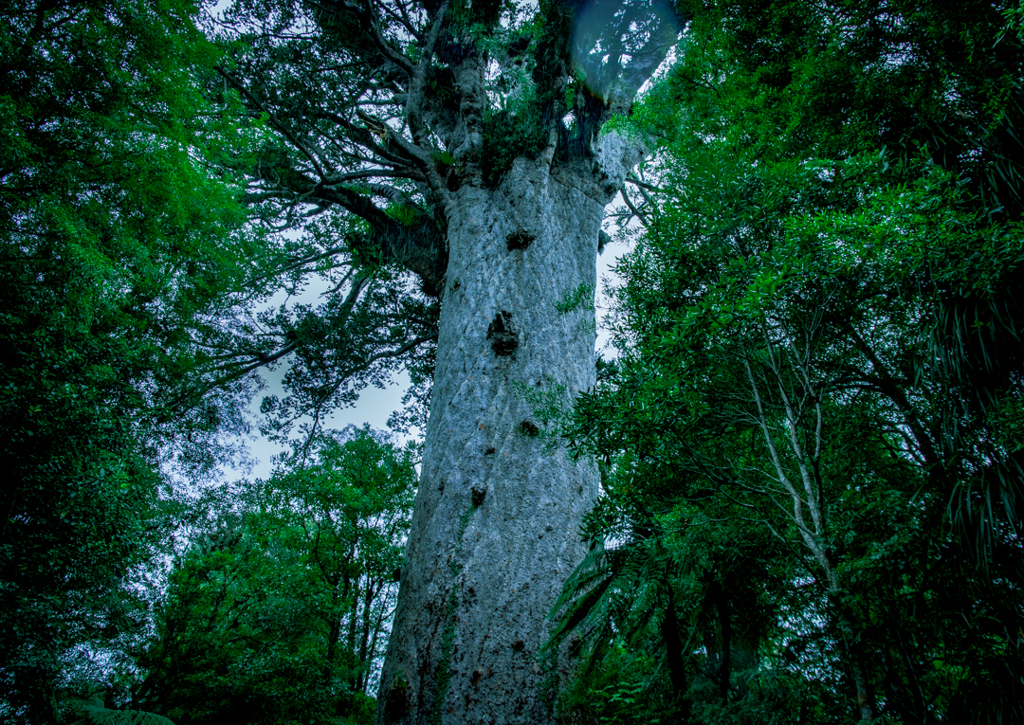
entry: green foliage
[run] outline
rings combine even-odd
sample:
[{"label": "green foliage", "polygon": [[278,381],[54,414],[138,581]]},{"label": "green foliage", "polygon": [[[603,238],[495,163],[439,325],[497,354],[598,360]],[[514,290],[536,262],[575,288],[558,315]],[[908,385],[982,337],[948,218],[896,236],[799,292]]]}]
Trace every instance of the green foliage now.
[{"label": "green foliage", "polygon": [[110,709],[105,707],[98,697],[90,701],[81,703],[78,712],[80,718],[74,721],[73,725],[175,725],[170,719],[153,713],[139,711]]},{"label": "green foliage", "polygon": [[0,24],[0,355],[0,459],[6,477],[0,507],[0,720],[53,722],[53,693],[66,657],[84,642],[99,647],[139,628],[145,619],[135,596],[122,590],[128,575],[152,553],[164,533],[159,517],[160,457],[177,458],[183,467],[216,457],[218,431],[229,419],[239,420],[231,400],[197,402],[204,385],[191,374],[205,357],[193,344],[224,305],[223,295],[242,286],[256,241],[239,232],[245,217],[229,179],[209,171],[208,159],[221,156],[217,141],[230,132],[199,80],[216,56],[194,25],[198,10],[191,2],[66,4],[24,1],[5,3]]},{"label": "green foliage", "polygon": [[[275,366],[282,352],[288,355],[288,367],[282,379],[286,395],[265,398],[261,408],[266,417],[262,432],[284,444],[316,432],[331,411],[353,404],[362,389],[371,385],[384,386],[395,371],[405,368],[414,384],[407,398],[409,423],[424,423],[426,398],[434,362],[434,343],[440,304],[427,298],[411,276],[384,260],[371,248],[339,249],[338,239],[359,239],[365,234],[365,226],[338,218],[322,217],[308,224],[304,236],[285,242],[281,253],[307,261],[296,265],[288,287],[299,293],[320,264],[323,279],[336,291],[313,303],[288,301],[261,312],[254,321],[236,325],[233,332],[240,340],[227,340],[222,345],[260,350]],[[415,229],[418,210],[403,206],[390,209],[402,229]],[[244,369],[258,367],[263,363],[258,359]]]},{"label": "green foliage", "polygon": [[558,710],[564,723],[575,725],[579,723],[599,723],[603,725],[626,725],[632,723],[666,724],[678,721],[671,702],[652,693],[652,685],[664,678],[656,663],[643,656],[630,656],[619,646],[598,672],[577,678],[569,684],[560,697]]},{"label": "green foliage", "polygon": [[[587,533],[595,542],[589,555],[569,579],[557,607],[556,627],[549,648],[567,642],[583,655],[583,664],[559,707],[567,722],[588,722],[608,718],[608,722],[673,721],[688,717],[695,704],[718,701],[723,681],[744,691],[766,646],[771,646],[772,620],[785,597],[785,572],[773,558],[779,551],[767,531],[750,530],[728,520],[737,513],[727,501],[702,505],[707,490],[692,491],[695,502],[676,489],[688,487],[673,465],[658,460],[639,460],[627,454],[604,472],[602,498],[587,523]],[[613,546],[599,543],[603,538],[618,542]]]},{"label": "green foliage", "polygon": [[[1020,677],[1021,642],[1013,629],[1024,606],[1020,591],[1024,557],[1019,540],[1021,379],[1015,375],[1022,353],[1017,289],[1023,257],[1017,129],[1023,78],[1019,50],[1003,50],[998,7],[972,6],[971,17],[929,4],[898,3],[885,24],[860,5],[750,2],[707,5],[696,12],[670,75],[650,92],[631,119],[663,143],[631,199],[645,226],[618,268],[625,281],[616,291],[620,357],[615,374],[579,402],[569,439],[606,461],[605,496],[591,520],[590,536],[616,543],[584,563],[567,585],[557,638],[584,643],[581,681],[600,683],[572,694],[577,706],[625,693],[586,717],[618,717],[628,694],[630,713],[674,690],[677,718],[690,722],[834,722],[874,716],[905,722],[1013,722],[1021,716],[1018,698],[1000,685]],[[677,605],[684,687],[632,675],[615,650],[668,664],[673,639],[650,625],[669,611],[669,594]],[[715,591],[744,592],[743,623]],[[721,643],[728,637],[757,654],[744,665]]]},{"label": "green foliage", "polygon": [[490,110],[485,118],[483,126],[484,144],[488,150],[481,160],[484,183],[491,188],[497,187],[504,175],[511,169],[514,160],[521,157],[533,159],[542,151],[548,141],[546,132],[535,107],[528,106],[517,110],[513,110],[502,108]]},{"label": "green foliage", "polygon": [[567,291],[563,297],[555,306],[556,309],[560,314],[565,315],[577,310],[593,310],[594,290],[593,285],[582,284],[572,291]]},{"label": "green foliage", "polygon": [[407,205],[391,205],[384,211],[388,216],[404,226],[412,226],[416,224],[421,215],[420,211],[414,207]]},{"label": "green foliage", "polygon": [[238,500],[227,499],[216,517],[195,533],[192,545],[174,565],[166,595],[156,612],[157,632],[138,662],[147,675],[132,697],[182,723],[248,722],[269,724],[297,721],[333,724],[340,715],[352,722],[372,721],[373,704],[367,693],[383,654],[385,621],[394,604],[397,587],[393,574],[401,567],[415,480],[413,449],[401,449],[367,428],[318,437],[309,451],[299,450],[281,465],[270,480],[243,485]]}]

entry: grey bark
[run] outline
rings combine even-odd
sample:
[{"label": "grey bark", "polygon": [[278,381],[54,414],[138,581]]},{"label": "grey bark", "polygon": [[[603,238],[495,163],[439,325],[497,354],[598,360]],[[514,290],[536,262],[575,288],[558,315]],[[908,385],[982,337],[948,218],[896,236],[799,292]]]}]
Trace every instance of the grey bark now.
[{"label": "grey bark", "polygon": [[[378,723],[545,723],[551,718],[541,696],[543,674],[534,657],[547,638],[546,615],[584,552],[578,535],[582,516],[596,500],[598,477],[593,461],[575,461],[540,437],[527,391],[554,393],[566,403],[595,382],[593,310],[558,311],[557,304],[594,287],[602,211],[644,149],[615,135],[598,136],[606,120],[627,113],[638,90],[678,40],[681,19],[667,0],[540,2],[532,31],[512,20],[507,2],[361,2],[299,3],[318,34],[310,38],[302,22],[241,4],[243,27],[268,27],[263,40],[221,72],[251,111],[265,116],[278,141],[259,153],[247,198],[284,226],[335,207],[360,220],[340,244],[288,261],[300,269],[341,253],[352,264],[398,263],[421,278],[425,294],[441,298],[435,370],[421,479],[379,698]],[[369,359],[398,358],[432,337],[410,332],[402,345],[383,340]],[[362,331],[357,313],[362,289],[353,283],[340,323],[376,342],[377,329]],[[495,62],[522,86],[511,114],[493,104],[504,83]],[[520,154],[510,171],[488,162],[487,153]],[[529,140],[503,132],[498,114],[522,131],[530,123]],[[322,411],[320,385],[299,390]]]},{"label": "grey bark", "polygon": [[534,724],[551,722],[551,704],[544,683],[556,674],[543,668],[535,656],[549,634],[546,617],[569,574],[584,556],[579,524],[598,494],[598,473],[593,460],[572,460],[561,446],[536,433],[539,426],[527,391],[555,393],[565,402],[594,384],[595,313],[590,305],[564,313],[556,305],[581,288],[595,288],[598,238],[605,205],[619,186],[626,168],[638,159],[640,149],[611,136],[603,138],[597,164],[572,168],[551,167],[550,160],[518,160],[495,191],[468,185],[455,192],[447,210],[449,259],[441,312],[436,371],[420,481],[397,608],[378,700],[377,723],[443,723]]}]

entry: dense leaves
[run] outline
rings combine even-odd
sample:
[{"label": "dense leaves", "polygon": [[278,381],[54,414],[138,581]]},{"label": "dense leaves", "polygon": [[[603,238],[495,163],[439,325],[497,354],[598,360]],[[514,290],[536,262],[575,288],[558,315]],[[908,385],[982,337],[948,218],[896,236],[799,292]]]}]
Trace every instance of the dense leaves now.
[{"label": "dense leaves", "polygon": [[415,482],[412,448],[399,449],[378,432],[352,429],[318,436],[311,451],[284,462],[270,479],[237,487],[200,503],[209,512],[190,535],[191,543],[174,563],[167,589],[156,609],[156,633],[137,661],[146,678],[129,692],[133,706],[164,713],[178,723],[236,723],[336,722],[339,715],[364,723],[373,711],[371,684],[378,673],[395,596]]},{"label": "dense leaves", "polygon": [[[932,4],[750,3],[707,5],[695,16],[669,79],[650,93],[635,119],[665,144],[635,180],[627,214],[640,222],[635,246],[619,265],[625,281],[616,291],[621,360],[602,391],[582,401],[572,437],[608,460],[607,493],[592,521],[592,534],[608,548],[575,574],[561,618],[561,636],[582,636],[594,667],[612,668],[636,696],[629,718],[664,716],[646,706],[671,691],[677,699],[673,716],[700,722],[844,721],[882,716],[901,722],[1011,722],[1019,719],[1021,590],[1019,427],[1021,385],[1016,284],[1023,256],[1016,130],[1021,96],[1020,48],[997,7],[986,5],[964,12]],[[756,626],[745,637],[749,668],[716,645],[738,631],[732,613],[678,600],[695,571],[678,565],[704,552],[724,592],[749,590],[742,601]],[[681,622],[678,637],[647,622],[646,643],[635,636],[636,610]],[[627,652],[667,664],[658,677],[640,675]],[[589,718],[585,690],[569,703],[570,711]],[[728,532],[725,541],[692,536],[692,529]],[[683,667],[678,675],[670,653],[678,646]]]},{"label": "dense leaves", "polygon": [[[180,405],[196,398],[182,377],[197,364],[193,339],[223,303],[222,295],[242,284],[248,240],[236,231],[245,218],[228,185],[198,162],[225,128],[206,99],[193,70],[209,60],[211,50],[195,27],[196,8],[188,3],[49,3],[5,2],[0,25],[0,246],[0,391],[0,454],[5,480],[0,500],[0,688],[4,693],[0,717],[54,719],[52,693],[64,657],[82,642],[132,629],[136,618],[117,591],[127,572],[145,557],[158,532],[152,520],[161,479],[157,466],[160,453],[210,456],[222,415],[220,404]],[[202,446],[190,448],[185,433]]]},{"label": "dense leaves", "polygon": [[[587,524],[594,547],[565,588],[551,644],[586,656],[559,709],[565,722],[1017,722],[1023,717],[1021,498],[1024,494],[1022,383],[1024,28],[1020,8],[1003,3],[739,1],[665,5],[542,2],[538,8],[487,3],[303,3],[243,1],[208,17],[189,2],[5,2],[0,29],[0,456],[0,722],[53,722],[77,708],[55,695],[105,684],[111,709],[94,700],[78,713],[88,719],[169,716],[177,722],[366,721],[394,592],[414,480],[411,454],[364,430],[337,436],[322,429],[329,413],[404,364],[415,383],[405,425],[423,423],[446,260],[446,206],[461,187],[498,188],[516,160],[549,156],[555,166],[593,163],[596,134],[658,65],[684,19],[692,19],[668,77],[649,92],[628,123],[659,151],[633,178],[622,220],[636,245],[621,263],[616,322],[621,359],[602,370],[600,389],[580,402],[570,438],[603,461],[604,497]],[[224,435],[245,428],[241,411],[259,368],[288,361],[284,396],[264,400],[268,434],[302,440],[271,479],[211,494],[190,508],[172,506],[167,471],[189,481],[226,459]],[[313,280],[331,290],[325,302],[293,304]],[[173,552],[168,582],[139,574]]]}]

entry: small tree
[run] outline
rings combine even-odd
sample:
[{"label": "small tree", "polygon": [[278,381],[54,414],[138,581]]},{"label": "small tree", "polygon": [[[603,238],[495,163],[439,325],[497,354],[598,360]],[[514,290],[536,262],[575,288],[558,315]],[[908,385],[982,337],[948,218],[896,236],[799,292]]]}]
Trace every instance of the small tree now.
[{"label": "small tree", "polygon": [[412,448],[400,449],[369,428],[319,436],[310,451],[284,462],[269,480],[239,487],[238,494],[195,539],[175,565],[157,617],[158,633],[139,662],[147,674],[133,696],[137,707],[160,711],[179,723],[251,722],[267,725],[294,721],[331,722],[340,714],[363,723],[374,712],[368,690],[379,673],[386,633],[398,589],[393,576],[400,567],[415,483]]}]

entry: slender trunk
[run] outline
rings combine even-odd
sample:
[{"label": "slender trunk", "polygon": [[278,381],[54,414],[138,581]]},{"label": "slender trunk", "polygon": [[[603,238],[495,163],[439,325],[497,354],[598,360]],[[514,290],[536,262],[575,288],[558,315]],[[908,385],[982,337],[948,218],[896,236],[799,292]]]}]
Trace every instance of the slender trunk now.
[{"label": "slender trunk", "polygon": [[[518,723],[540,725],[553,719],[542,692],[549,674],[538,663],[535,655],[548,636],[547,615],[569,573],[583,557],[579,523],[597,498],[598,474],[592,460],[573,461],[558,442],[538,435],[540,396],[551,396],[567,405],[578,392],[593,386],[595,329],[591,295],[596,281],[596,249],[604,205],[610,197],[584,173],[555,172],[544,163],[519,160],[495,191],[466,186],[456,192],[448,214],[449,263],[442,305],[434,384],[422,468],[395,619],[380,690],[377,723]],[[578,309],[567,310],[575,292],[582,301]]]},{"label": "slender trunk", "polygon": [[674,696],[677,702],[682,702],[686,697],[688,688],[683,654],[683,650],[673,595],[670,588],[668,601],[662,623],[662,636],[666,649],[666,657]]},{"label": "slender trunk", "polygon": [[719,686],[720,686],[720,693],[723,703],[728,703],[732,662],[732,644],[731,615],[724,591],[720,583],[715,582],[716,607],[718,611],[721,635],[722,649],[722,655]]},{"label": "slender trunk", "polygon": [[340,635],[340,620],[336,614],[331,620],[328,635],[327,649],[326,656],[326,661],[330,669],[333,669],[336,662],[337,654],[337,645]]},{"label": "slender trunk", "polygon": [[356,691],[362,692],[366,685],[366,678],[370,668],[371,658],[368,648],[372,623],[372,605],[374,600],[380,593],[384,583],[380,581],[380,586],[375,587],[375,581],[368,578],[363,597],[363,605],[358,653],[358,660],[360,664],[356,685]]},{"label": "slender trunk", "polygon": [[837,611],[837,617],[839,628],[846,642],[846,649],[852,678],[854,683],[860,718],[861,722],[870,722],[875,716],[874,699],[872,695],[870,685],[863,668],[858,636],[852,624],[843,612]]},{"label": "slender trunk", "polygon": [[330,613],[330,620],[327,644],[326,659],[328,665],[331,671],[332,671],[336,663],[337,657],[337,648],[341,634],[341,618],[339,610],[339,600],[343,601],[349,587],[349,578],[345,577],[342,591],[340,591],[337,583],[335,582],[332,587],[332,595]]},{"label": "slender trunk", "polygon": [[356,580],[353,587],[350,591],[352,605],[349,617],[346,638],[346,644],[350,653],[355,653],[356,634],[359,622],[359,609],[361,601],[361,590],[358,580]]}]

